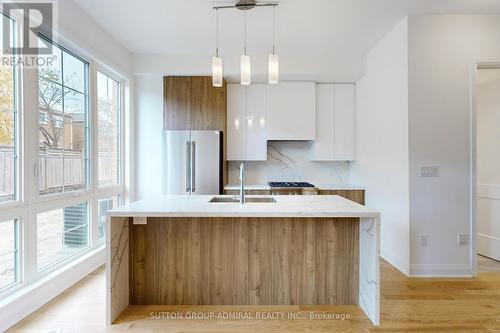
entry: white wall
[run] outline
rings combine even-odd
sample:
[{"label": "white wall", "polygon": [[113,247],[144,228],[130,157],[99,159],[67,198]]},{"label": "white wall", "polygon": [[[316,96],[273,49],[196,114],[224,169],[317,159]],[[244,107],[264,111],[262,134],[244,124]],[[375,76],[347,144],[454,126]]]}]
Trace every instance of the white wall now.
[{"label": "white wall", "polygon": [[162,192],[162,150],[163,110],[163,77],[160,75],[143,75],[134,77],[135,87],[135,144],[136,148],[135,157],[135,200],[142,199],[149,196],[160,195]]},{"label": "white wall", "polygon": [[[470,235],[471,201],[471,99],[470,90],[472,60],[500,59],[500,16],[491,15],[485,16],[441,15],[443,16],[415,16],[409,18],[409,122],[410,144],[410,205],[411,227],[411,274],[416,275],[464,275],[471,274],[471,244],[463,246],[457,245],[457,233],[466,233]],[[440,166],[440,175],[436,178],[418,178],[418,168],[423,165],[433,165]],[[429,238],[427,247],[421,248],[418,236],[422,234],[427,234]]]},{"label": "white wall", "polygon": [[357,161],[353,163],[350,173],[351,182],[366,186],[366,205],[381,211],[381,255],[405,274],[409,274],[409,212],[408,117],[408,46],[407,19],[405,18],[382,40],[367,55],[366,75],[357,82]]},{"label": "white wall", "polygon": [[[365,58],[361,56],[349,55],[300,55],[280,54],[280,80],[285,81],[293,81],[340,82],[356,82],[364,73]],[[133,66],[135,74],[192,75],[211,75],[211,54],[201,55],[142,55],[134,55]],[[267,52],[257,55],[252,55],[252,82],[267,83]],[[232,56],[223,56],[224,66],[224,77],[229,82],[239,82],[240,69],[239,54]]]},{"label": "white wall", "polygon": [[477,86],[477,107],[476,111],[477,137],[476,145],[477,151],[477,252],[500,261],[500,68],[494,69],[480,69],[478,75],[478,81],[483,82]]}]

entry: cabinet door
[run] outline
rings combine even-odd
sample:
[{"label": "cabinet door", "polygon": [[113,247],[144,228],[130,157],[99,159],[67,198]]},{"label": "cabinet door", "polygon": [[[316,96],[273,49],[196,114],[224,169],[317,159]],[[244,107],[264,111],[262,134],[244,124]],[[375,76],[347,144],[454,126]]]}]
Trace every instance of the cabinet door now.
[{"label": "cabinet door", "polygon": [[241,161],[246,159],[246,96],[245,87],[238,84],[229,84],[227,90],[227,154],[226,158],[230,161]]},{"label": "cabinet door", "polygon": [[226,82],[222,88],[216,88],[212,86],[212,80],[211,76],[166,76],[164,79],[164,130],[216,130],[223,131],[226,127]]},{"label": "cabinet door", "polygon": [[246,130],[247,134],[246,149],[246,160],[261,161],[267,160],[267,150],[266,127],[266,113],[267,89],[265,84],[256,84],[246,87]]},{"label": "cabinet door", "polygon": [[355,90],[353,84],[335,84],[335,102],[334,145],[335,160],[340,161],[351,161],[355,159]]},{"label": "cabinet door", "polygon": [[315,95],[316,85],[314,82],[283,82],[283,83],[268,86],[267,129],[267,140],[314,140],[316,129],[316,109],[315,105],[316,93]]},{"label": "cabinet door", "polygon": [[335,106],[334,102],[335,98],[335,88],[334,84],[318,84],[316,87],[316,140],[311,144],[310,159],[314,161],[331,161],[335,159],[334,154],[334,132],[335,116],[334,118]]}]

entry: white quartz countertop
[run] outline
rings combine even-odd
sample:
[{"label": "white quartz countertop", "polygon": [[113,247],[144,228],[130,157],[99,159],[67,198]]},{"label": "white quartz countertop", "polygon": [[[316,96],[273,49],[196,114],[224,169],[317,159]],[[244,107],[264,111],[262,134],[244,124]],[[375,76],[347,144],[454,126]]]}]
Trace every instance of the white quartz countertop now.
[{"label": "white quartz countertop", "polygon": [[[323,190],[366,190],[366,187],[350,184],[314,184],[316,189]],[[248,184],[250,185],[245,184],[245,190],[270,190],[269,185],[265,184]],[[224,190],[239,190],[241,185],[236,184],[229,184],[224,187]]]},{"label": "white quartz countertop", "polygon": [[168,195],[155,197],[134,202],[108,212],[110,217],[123,217],[127,216],[146,217],[372,217],[379,217],[379,212],[336,195],[308,196],[267,196],[275,199],[276,203],[246,203],[242,205],[238,203],[209,203],[213,195]]}]

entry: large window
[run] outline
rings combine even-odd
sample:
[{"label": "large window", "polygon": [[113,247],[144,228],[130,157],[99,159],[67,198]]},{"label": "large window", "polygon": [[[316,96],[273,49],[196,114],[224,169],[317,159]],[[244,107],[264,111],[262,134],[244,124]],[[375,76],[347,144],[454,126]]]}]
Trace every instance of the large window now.
[{"label": "large window", "polygon": [[[16,67],[2,62],[0,65],[0,204],[6,202],[17,200],[17,147],[16,132],[17,126],[16,95]],[[3,22],[0,22],[0,45],[3,45],[4,22],[12,27],[9,31],[14,31],[14,21],[0,13],[0,16]]]},{"label": "large window", "polygon": [[100,186],[118,185],[120,181],[120,148],[121,144],[120,139],[121,135],[120,130],[120,87],[119,83],[110,77],[98,71],[97,75],[98,107],[98,185]]},{"label": "large window", "polygon": [[[71,53],[53,44],[53,62],[39,67],[39,165],[38,176],[39,194],[43,195],[75,191],[85,189],[88,183],[88,170],[89,166],[87,145],[88,139],[88,64]],[[39,43],[50,43],[46,39],[40,38]]]},{"label": "large window", "polygon": [[37,262],[38,270],[42,270],[75,254],[83,249],[87,248],[89,239],[88,207],[87,203],[81,203],[38,214],[37,217]]},{"label": "large window", "polygon": [[4,290],[8,287],[18,282],[19,282],[19,229],[17,220],[11,220],[9,221],[0,221],[0,291]]},{"label": "large window", "polygon": [[[87,52],[82,52],[86,58],[79,57],[78,47],[68,49],[39,35],[38,44],[52,43],[52,61],[40,61],[37,68],[28,68],[22,63],[12,66],[7,62],[0,60],[0,301],[56,270],[64,271],[64,266],[79,259],[83,255],[93,251],[101,251],[105,239],[106,213],[125,201],[124,155],[124,89],[128,81],[121,81],[121,76],[93,59]],[[22,29],[0,12],[0,16],[7,24],[0,24],[0,39],[3,35],[2,29],[11,25],[11,45],[21,35],[13,29]],[[23,105],[32,105],[33,98],[38,98],[38,111],[34,114],[26,114]]]}]

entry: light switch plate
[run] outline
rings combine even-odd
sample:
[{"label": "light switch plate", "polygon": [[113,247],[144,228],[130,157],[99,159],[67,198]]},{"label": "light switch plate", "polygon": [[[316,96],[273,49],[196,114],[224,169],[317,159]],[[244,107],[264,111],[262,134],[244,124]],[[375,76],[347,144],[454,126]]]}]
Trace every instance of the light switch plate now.
[{"label": "light switch plate", "polygon": [[423,234],[421,235],[420,236],[420,247],[427,247],[428,243],[428,236],[427,234]]},{"label": "light switch plate", "polygon": [[419,176],[422,177],[439,177],[439,166],[421,166],[419,169]]},{"label": "light switch plate", "polygon": [[133,217],[133,224],[136,225],[146,225],[147,223],[147,217]]},{"label": "light switch plate", "polygon": [[467,245],[468,239],[468,235],[464,233],[458,233],[458,235],[457,239],[458,245]]}]

